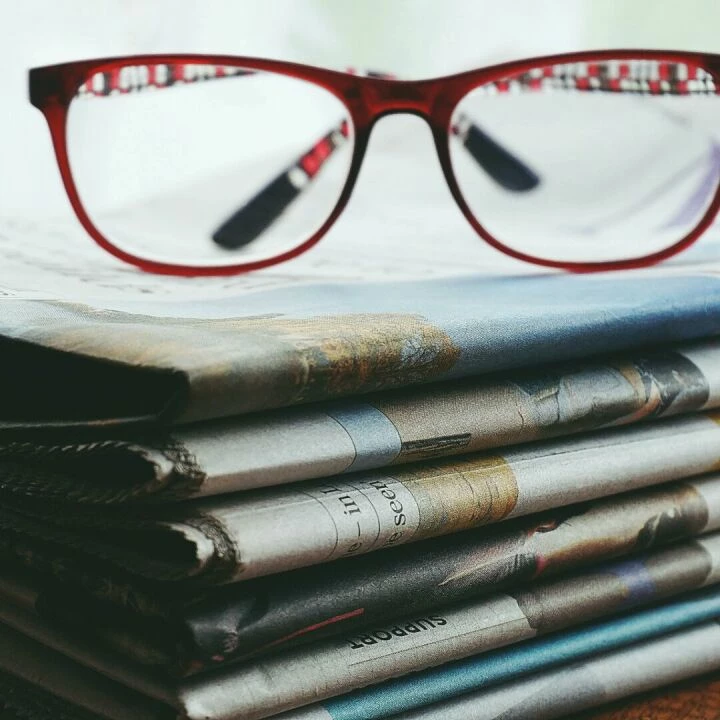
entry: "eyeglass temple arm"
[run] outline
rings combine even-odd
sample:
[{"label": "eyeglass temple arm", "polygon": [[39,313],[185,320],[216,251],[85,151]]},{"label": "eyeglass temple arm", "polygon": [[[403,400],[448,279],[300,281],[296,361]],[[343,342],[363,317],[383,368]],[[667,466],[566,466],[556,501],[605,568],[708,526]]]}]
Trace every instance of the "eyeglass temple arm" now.
[{"label": "eyeglass temple arm", "polygon": [[324,136],[293,164],[286,168],[267,184],[213,232],[212,238],[215,243],[227,249],[236,249],[252,242],[277,220],[280,216],[305,189],[335,150],[346,142],[349,132],[348,122],[344,121]]},{"label": "eyeglass temple arm", "polygon": [[465,148],[476,162],[483,168],[492,179],[505,189],[515,192],[525,192],[533,189],[540,184],[541,178],[521,160],[487,134],[465,114],[461,114],[455,124],[451,128],[451,134],[459,139]]}]

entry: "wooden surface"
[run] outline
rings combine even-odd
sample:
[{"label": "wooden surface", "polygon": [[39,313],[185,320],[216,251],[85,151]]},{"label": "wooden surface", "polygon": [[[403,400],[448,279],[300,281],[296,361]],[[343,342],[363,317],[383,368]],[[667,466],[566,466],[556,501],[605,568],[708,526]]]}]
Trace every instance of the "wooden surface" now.
[{"label": "wooden surface", "polygon": [[605,707],[604,709],[573,716],[573,720],[720,720],[720,672],[709,676],[693,680],[659,691],[651,693]]}]

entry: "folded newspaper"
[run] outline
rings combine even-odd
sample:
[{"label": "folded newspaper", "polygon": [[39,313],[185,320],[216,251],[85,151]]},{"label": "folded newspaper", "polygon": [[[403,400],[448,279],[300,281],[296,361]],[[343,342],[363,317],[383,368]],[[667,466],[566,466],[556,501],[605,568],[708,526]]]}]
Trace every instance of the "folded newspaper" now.
[{"label": "folded newspaper", "polygon": [[86,563],[63,576],[64,584],[43,582],[33,603],[44,616],[73,631],[82,632],[131,659],[180,675],[204,671],[218,664],[362,629],[391,619],[400,606],[407,612],[421,613],[446,604],[530,582],[593,563],[720,528],[720,475],[714,474],[698,480],[664,484],[659,487],[556,510],[519,522],[507,523],[493,533],[475,531],[386,551],[373,558],[340,561],[328,573],[324,566],[227,586],[221,590],[180,592],[106,573],[93,578]]},{"label": "folded newspaper", "polygon": [[[548,720],[561,717],[672,683],[720,669],[720,627],[717,620],[693,628],[573,664],[520,681],[503,685],[488,691],[473,694],[417,711],[388,716],[388,720],[523,720],[530,718]],[[690,715],[674,714],[682,710],[671,704],[669,718],[704,717],[691,711],[706,704],[702,700],[692,705]],[[305,716],[302,720],[329,720],[328,715]],[[659,717],[654,713],[635,717]]]},{"label": "folded newspaper", "polygon": [[[280,720],[379,720],[412,709],[401,717],[414,718],[435,717],[444,711],[456,711],[457,717],[471,717],[488,692],[465,694],[474,690],[498,687],[510,702],[489,718],[502,718],[509,705],[523,717],[537,717],[542,708],[556,714],[567,708],[579,709],[720,668],[717,639],[720,632],[716,619],[720,610],[720,592],[712,589],[626,616],[581,627],[448,664],[370,689],[276,716]],[[0,625],[0,640],[16,660],[10,669],[0,671],[0,706],[9,718],[96,720],[103,717],[113,720],[170,720],[179,716],[171,707],[151,699],[18,633],[5,625]],[[605,668],[616,662],[624,678],[619,690],[615,683],[591,684],[592,691],[578,693],[572,682],[598,679],[596,668],[608,679],[616,680]],[[40,689],[26,679],[42,675],[47,689]],[[527,698],[510,688],[533,687]],[[532,684],[541,677],[540,687]]]},{"label": "folded newspaper", "polygon": [[[39,619],[34,609],[32,589],[19,584],[1,591],[0,622],[148,697],[175,708],[180,717],[196,720],[257,720],[403,674],[511,644],[710,585],[720,581],[720,536],[711,534],[628,560],[615,562],[523,588],[445,606],[429,613],[404,615],[366,632],[355,633],[207,673],[179,682],[169,682],[94,645],[81,633],[65,633]],[[0,655],[0,668],[12,673],[18,666],[13,657]]]},{"label": "folded newspaper", "polygon": [[697,413],[678,418],[523,446],[513,449],[430,462],[383,471],[198,500],[160,509],[85,506],[8,498],[0,509],[0,544],[30,563],[44,563],[60,574],[64,569],[58,554],[72,551],[74,558],[98,561],[149,579],[190,582],[203,585],[233,582],[385,549],[630,490],[707,473],[720,467],[720,419],[713,413]]},{"label": "folded newspaper", "polygon": [[[0,651],[0,698],[16,715],[66,712],[63,700],[103,718],[261,718],[285,711],[326,713],[331,698],[401,676],[669,598],[718,583],[720,559],[720,277],[711,267],[662,269],[604,275],[432,276],[425,280],[272,276],[229,284],[203,302],[190,282],[140,300],[121,291],[113,300],[8,290],[0,300],[0,341],[5,362],[0,430]],[[19,699],[40,684],[30,711]],[[583,663],[614,647],[598,645]]]},{"label": "folded newspaper", "polygon": [[[593,664],[597,655],[656,638],[663,634],[681,631],[699,623],[718,619],[720,594],[716,588],[689,594],[679,600],[647,609],[623,614],[614,618],[485,653],[409,675],[278,716],[289,720],[380,720],[402,713],[421,718],[426,711],[430,716],[448,701],[501,684],[524,679],[533,673],[552,675],[555,668],[584,660]],[[673,668],[689,675],[699,670],[692,664]],[[652,683],[660,681],[657,676],[646,678],[635,675],[634,682]],[[572,695],[577,701],[586,699],[583,692]],[[693,647],[687,647],[682,652],[693,652]],[[601,703],[604,697],[592,698]],[[701,664],[700,671],[708,667]]]},{"label": "folded newspaper", "polygon": [[41,497],[65,497],[84,502],[172,501],[182,498],[208,496],[494,448],[712,408],[720,406],[720,339],[710,339],[648,351],[625,351],[610,357],[587,359],[498,375],[438,383],[421,387],[232,418],[107,438],[98,431],[98,437],[74,441],[65,434],[54,443],[46,440],[0,442],[0,488],[10,492]]},{"label": "folded newspaper", "polygon": [[[720,334],[720,277],[701,270],[580,276],[470,277],[407,282],[304,285],[237,294],[212,302],[114,302],[126,311],[94,307],[76,302],[4,297],[0,325],[6,369],[2,386],[6,397],[0,419],[6,429],[89,427],[99,430],[152,423],[189,422],[476,375],[709,336]],[[34,378],[32,389],[17,381],[18,376]]]}]

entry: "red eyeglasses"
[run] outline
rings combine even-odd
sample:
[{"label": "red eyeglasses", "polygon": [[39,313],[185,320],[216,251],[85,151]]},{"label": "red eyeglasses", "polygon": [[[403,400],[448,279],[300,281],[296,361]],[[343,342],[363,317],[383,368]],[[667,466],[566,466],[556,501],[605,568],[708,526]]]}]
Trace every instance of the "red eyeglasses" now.
[{"label": "red eyeglasses", "polygon": [[376,73],[342,73],[284,62],[227,56],[170,55],[91,60],[30,70],[30,98],[48,120],[63,181],[77,217],[96,242],[112,254],[147,271],[181,275],[227,275],[266,267],[294,258],[316,244],[336,220],[350,197],[375,121],[391,113],[413,113],[429,123],[445,179],[463,214],[483,240],[510,256],[544,266],[583,271],[649,266],[690,246],[712,222],[720,206],[720,94],[720,55],[626,50],[581,53],[525,60],[432,80],[404,82]]}]

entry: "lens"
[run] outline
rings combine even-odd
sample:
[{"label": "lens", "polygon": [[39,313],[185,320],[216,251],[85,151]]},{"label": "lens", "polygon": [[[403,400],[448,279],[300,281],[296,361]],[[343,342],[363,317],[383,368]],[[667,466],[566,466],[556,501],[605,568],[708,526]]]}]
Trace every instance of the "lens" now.
[{"label": "lens", "polygon": [[478,87],[462,99],[453,113],[450,143],[452,167],[464,200],[482,227],[506,247],[535,257],[560,262],[607,262],[638,258],[666,249],[683,239],[701,223],[715,196],[720,175],[720,146],[718,138],[720,103],[711,74],[698,67],[672,61],[606,60],[600,62],[561,64],[541,67]]},{"label": "lens", "polygon": [[182,265],[231,265],[264,260],[297,247],[313,235],[329,217],[347,180],[352,152],[353,127],[344,103],[320,86],[280,74],[233,67],[204,64],[157,64],[128,66],[96,73],[79,89],[70,106],[68,118],[68,154],[73,177],[86,213],[100,233],[118,248],[147,260]]}]

